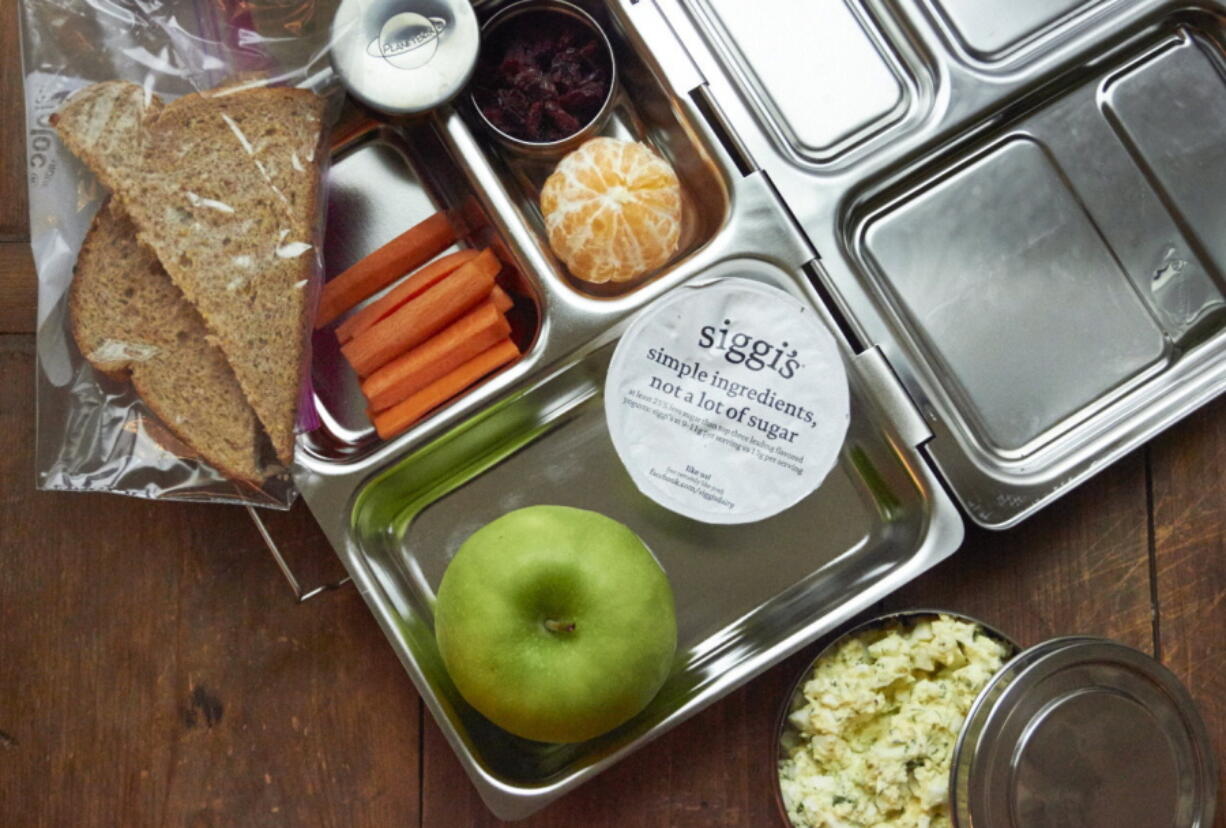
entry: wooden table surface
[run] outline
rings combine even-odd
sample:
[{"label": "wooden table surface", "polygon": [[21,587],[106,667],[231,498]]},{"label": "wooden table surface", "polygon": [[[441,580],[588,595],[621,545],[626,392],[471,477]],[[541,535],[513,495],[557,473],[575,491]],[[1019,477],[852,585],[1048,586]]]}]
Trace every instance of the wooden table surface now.
[{"label": "wooden table surface", "polygon": [[[0,826],[220,825],[461,826],[493,824],[356,592],[350,587],[298,606],[244,512],[233,507],[155,503],[104,495],[34,491],[35,276],[28,242],[23,109],[14,0],[0,2],[0,316]],[[1025,644],[1072,632],[1108,636],[1156,655],[1191,689],[1223,758],[1226,733],[1226,402],[1219,399],[1009,533],[971,532],[957,555],[886,601],[884,607],[934,606],[971,613],[1013,634]],[[534,826],[769,826],[773,824],[771,730],[782,693],[814,650],[809,647],[525,823]],[[324,579],[340,568],[305,508],[268,518],[274,534],[309,578]]]}]

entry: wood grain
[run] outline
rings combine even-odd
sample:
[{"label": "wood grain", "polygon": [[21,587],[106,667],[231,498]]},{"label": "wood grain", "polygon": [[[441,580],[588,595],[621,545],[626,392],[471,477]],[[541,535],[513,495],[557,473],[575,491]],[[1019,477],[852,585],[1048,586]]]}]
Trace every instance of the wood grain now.
[{"label": "wood grain", "polygon": [[1152,653],[1154,644],[1149,569],[1145,462],[1143,449],[1126,457],[1009,532],[995,533],[968,526],[968,537],[959,553],[886,600],[887,610],[930,606],[963,612],[993,625],[1025,646],[1060,635],[1083,634],[1107,636]]},{"label": "wood grain", "polygon": [[28,240],[28,205],[26,188],[24,96],[22,70],[20,65],[18,0],[0,0],[0,114],[0,168],[0,242]]},{"label": "wood grain", "polygon": [[[160,503],[96,494],[41,493],[34,490],[32,396],[6,390],[33,388],[33,338],[0,336],[0,479],[4,485],[0,505],[0,604],[4,609],[0,679],[0,825],[363,825],[418,824],[419,700],[355,590],[337,592],[298,606],[244,513],[235,507]],[[332,556],[303,508],[274,522],[288,547]]]},{"label": "wood grain", "polygon": [[[1151,447],[1154,528],[1155,589],[1159,611],[1159,637],[1162,660],[1187,686],[1198,706],[1216,746],[1219,768],[1219,789],[1226,797],[1226,398],[1196,414],[1178,428],[1156,439]],[[1226,827],[1226,803],[1221,803],[1216,824]]]},{"label": "wood grain", "polygon": [[37,279],[31,250],[27,241],[13,242],[0,242],[0,334],[13,333],[31,333],[35,330],[37,297]]}]

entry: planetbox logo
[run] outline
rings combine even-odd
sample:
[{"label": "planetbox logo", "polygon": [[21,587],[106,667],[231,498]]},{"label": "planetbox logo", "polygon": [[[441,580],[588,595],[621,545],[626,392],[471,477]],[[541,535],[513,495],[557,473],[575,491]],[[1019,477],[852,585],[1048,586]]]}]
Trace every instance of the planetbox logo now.
[{"label": "planetbox logo", "polygon": [[449,23],[442,17],[429,17],[413,12],[401,12],[390,17],[382,26],[378,36],[370,41],[366,50],[370,56],[384,59],[395,67],[407,70],[419,68],[429,62],[437,51],[440,37]]}]

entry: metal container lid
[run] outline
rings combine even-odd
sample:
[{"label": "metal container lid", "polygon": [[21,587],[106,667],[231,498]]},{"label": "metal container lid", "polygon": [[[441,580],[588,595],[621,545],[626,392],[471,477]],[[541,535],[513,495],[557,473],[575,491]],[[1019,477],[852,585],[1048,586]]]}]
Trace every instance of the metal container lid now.
[{"label": "metal container lid", "polygon": [[963,828],[1017,828],[1035,826],[1206,828],[1212,824],[1217,785],[1215,765],[1205,727],[1190,697],[1177,678],[1151,657],[1124,645],[1099,638],[1077,637],[1050,640],[1023,652],[998,672],[975,700],[954,751],[950,789],[955,824]]},{"label": "metal container lid", "polygon": [[405,115],[424,112],[448,101],[466,85],[475,66],[480,38],[476,17],[468,0],[342,0],[333,19],[331,55],[334,67],[350,93],[365,104],[386,114]]}]

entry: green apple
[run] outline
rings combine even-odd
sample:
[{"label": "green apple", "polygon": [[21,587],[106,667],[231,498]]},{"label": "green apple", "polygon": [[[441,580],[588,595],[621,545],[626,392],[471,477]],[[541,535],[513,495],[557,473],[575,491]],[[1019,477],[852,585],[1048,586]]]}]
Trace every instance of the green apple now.
[{"label": "green apple", "polygon": [[435,610],[436,638],[446,669],[463,697],[492,722],[521,737],[546,742],[579,742],[609,731],[639,713],[657,693],[671,669],[677,640],[674,600],[667,577],[644,543],[625,525],[596,512],[544,504],[512,511],[484,526],[468,538],[447,567],[438,592]]}]

